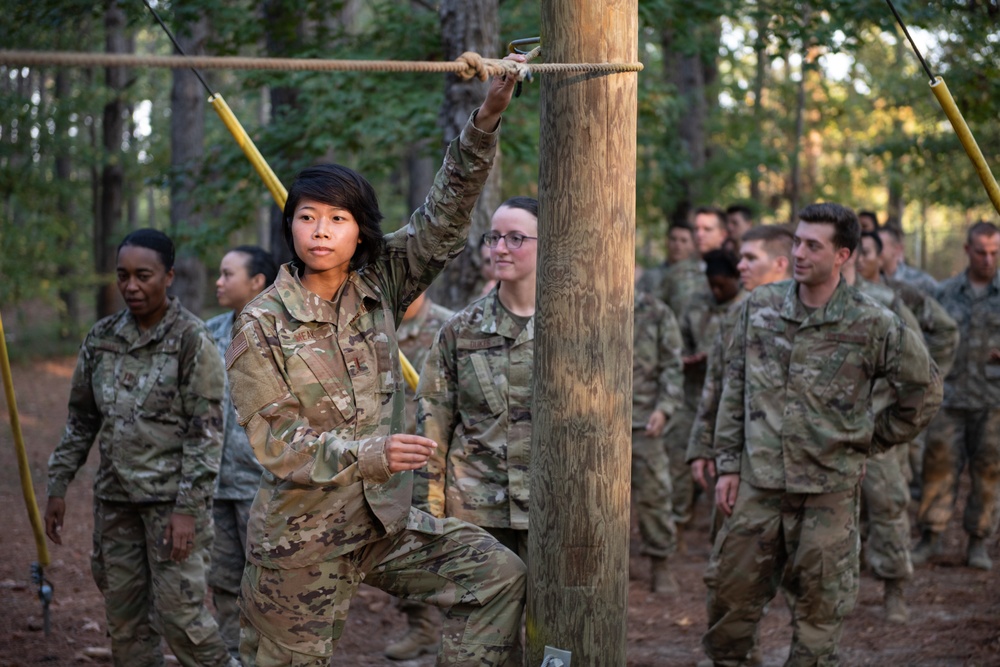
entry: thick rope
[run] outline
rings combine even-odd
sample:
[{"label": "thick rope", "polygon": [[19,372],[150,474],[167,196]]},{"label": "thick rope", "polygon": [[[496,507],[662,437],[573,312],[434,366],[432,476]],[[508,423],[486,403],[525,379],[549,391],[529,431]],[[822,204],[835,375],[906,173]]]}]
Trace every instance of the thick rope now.
[{"label": "thick rope", "polygon": [[454,61],[428,61],[344,60],[194,56],[141,56],[130,54],[0,50],[0,65],[19,66],[129,67],[225,69],[300,71],[422,72],[435,73],[454,73],[465,81],[475,77],[485,81],[489,76],[513,74],[520,81],[533,74],[552,73],[606,73],[637,72],[643,69],[643,63],[542,63],[531,65],[510,60],[484,58],[476,52],[465,52]]}]

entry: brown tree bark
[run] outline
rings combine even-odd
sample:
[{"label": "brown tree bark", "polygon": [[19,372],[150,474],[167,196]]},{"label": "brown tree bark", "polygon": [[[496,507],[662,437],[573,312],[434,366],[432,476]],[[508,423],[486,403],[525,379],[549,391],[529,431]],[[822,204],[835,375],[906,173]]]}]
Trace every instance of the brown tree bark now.
[{"label": "brown tree bark", "polygon": [[[173,174],[170,191],[170,226],[175,239],[182,228],[195,229],[203,224],[202,215],[196,211],[192,194],[196,186],[197,175],[204,148],[206,91],[194,73],[188,69],[174,69],[171,93],[171,167]],[[207,274],[205,264],[188,248],[177,242],[174,282],[171,291],[187,309],[199,316],[205,301]],[[207,19],[203,16],[178,27],[176,37],[183,51],[189,55],[203,55],[209,28]]]},{"label": "brown tree bark", "polygon": [[[95,270],[108,281],[97,289],[97,314],[99,318],[112,314],[119,308],[120,298],[112,279],[116,265],[116,247],[120,239],[123,202],[123,183],[124,177],[122,143],[126,106],[124,97],[128,74],[125,67],[109,67],[105,69],[106,85],[113,96],[104,107],[102,125],[102,144],[104,151],[104,163],[100,174],[99,204],[95,219],[94,242]],[[125,35],[126,17],[117,0],[108,0],[105,11],[106,53],[127,53],[129,41]]]},{"label": "brown tree bark", "polygon": [[[571,651],[573,667],[626,665],[626,634],[630,483],[633,284],[635,221],[637,74],[548,75],[541,79],[539,252],[530,503],[528,602],[528,665],[541,665],[545,645]],[[542,3],[541,28],[548,62],[622,62],[638,58],[638,0],[548,0]]]},{"label": "brown tree bark", "polygon": [[[481,286],[479,245],[482,235],[488,230],[492,214],[501,202],[501,184],[502,160],[498,150],[497,159],[473,213],[468,243],[464,252],[449,265],[429,290],[432,299],[448,308],[460,309],[472,300]],[[442,0],[439,11],[441,31],[445,60],[453,60],[466,51],[474,51],[488,57],[495,57],[500,53],[498,0]],[[474,79],[463,83],[455,74],[447,74],[444,99],[439,118],[443,131],[445,145],[459,134],[469,116],[485,99],[488,83]]]},{"label": "brown tree bark", "polygon": [[[60,261],[57,271],[60,287],[58,295],[65,309],[61,316],[59,335],[63,340],[76,336],[76,331],[80,318],[80,308],[78,292],[73,282],[75,267],[72,262]],[[56,134],[60,139],[57,144],[58,153],[55,158],[55,174],[57,182],[61,184],[69,184],[72,173],[72,163],[69,148],[64,139],[67,133],[68,118],[60,111],[56,116]],[[70,71],[65,68],[58,68],[55,73],[55,99],[57,105],[65,104],[70,98]],[[58,191],[59,210],[67,221],[77,220],[77,215],[75,199],[69,195],[64,187],[60,187]],[[69,234],[61,243],[62,257],[69,257],[77,241],[76,234]]]}]

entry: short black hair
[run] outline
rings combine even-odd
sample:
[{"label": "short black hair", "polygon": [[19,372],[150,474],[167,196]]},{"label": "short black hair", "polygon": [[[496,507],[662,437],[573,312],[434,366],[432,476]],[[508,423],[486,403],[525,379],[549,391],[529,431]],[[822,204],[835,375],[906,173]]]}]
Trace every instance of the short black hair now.
[{"label": "short black hair", "polygon": [[278,265],[271,253],[258,246],[252,245],[242,245],[231,249],[229,252],[238,252],[247,255],[249,259],[246,266],[248,275],[251,278],[259,274],[264,275],[265,281],[265,286],[272,284],[277,277],[278,269]]},{"label": "short black hair", "polygon": [[723,249],[716,249],[706,253],[702,258],[705,263],[705,276],[719,275],[726,276],[733,278],[739,278],[740,274],[738,268],[739,259],[731,252]]},{"label": "short black hair", "polygon": [[1000,229],[994,223],[982,220],[975,223],[968,229],[966,243],[971,244],[974,236],[991,236],[1000,233]]},{"label": "short black hair", "polygon": [[877,231],[873,232],[862,232],[861,239],[867,238],[871,238],[875,243],[878,255],[882,255],[884,248],[883,243]]},{"label": "short black hair", "polygon": [[310,200],[344,209],[350,212],[359,226],[360,242],[350,261],[349,270],[359,270],[381,255],[386,245],[380,223],[383,218],[374,189],[366,179],[352,169],[337,164],[327,163],[309,167],[299,172],[290,188],[283,212],[282,230],[285,241],[292,256],[292,264],[302,271],[304,264],[295,251],[291,228],[295,210],[302,200]]},{"label": "short black hair", "polygon": [[514,196],[504,201],[497,209],[505,207],[524,210],[530,213],[537,219],[539,207],[539,203],[537,199],[525,196]]},{"label": "short black hair", "polygon": [[677,230],[682,230],[687,232],[693,235],[693,229],[690,223],[683,221],[679,221],[671,224],[668,229],[668,236],[672,231]]},{"label": "short black hair", "polygon": [[737,214],[749,221],[753,221],[754,217],[754,212],[749,205],[737,203],[729,205],[725,210],[726,215]]},{"label": "short black hair", "polygon": [[798,213],[798,219],[803,222],[817,224],[828,224],[833,225],[835,229],[833,239],[835,247],[848,249],[852,254],[860,243],[861,227],[856,215],[850,208],[831,202],[809,204]]},{"label": "short black hair", "polygon": [[122,240],[117,249],[119,253],[123,247],[130,246],[147,248],[156,252],[166,271],[170,271],[173,267],[175,258],[175,248],[171,239],[164,233],[158,230],[150,228],[143,228],[130,233]]},{"label": "short black hair", "polygon": [[876,229],[879,225],[878,215],[874,212],[869,210],[860,210],[856,213],[858,218],[867,217],[872,219],[875,223]]}]

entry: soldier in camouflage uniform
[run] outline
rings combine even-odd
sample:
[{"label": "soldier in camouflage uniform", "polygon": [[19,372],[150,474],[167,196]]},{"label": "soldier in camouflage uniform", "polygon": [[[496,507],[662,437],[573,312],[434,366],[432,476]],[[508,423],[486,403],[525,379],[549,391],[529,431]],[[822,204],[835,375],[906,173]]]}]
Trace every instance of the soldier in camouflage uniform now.
[{"label": "soldier in camouflage uniform", "polygon": [[925,272],[910,266],[905,261],[904,234],[898,221],[891,220],[877,230],[883,245],[882,262],[882,269],[888,278],[900,282],[912,285],[927,294],[933,295],[937,292],[938,284],[934,278]]},{"label": "soldier in camouflage uniform", "polygon": [[708,353],[728,309],[743,296],[739,282],[738,259],[727,250],[711,250],[703,257],[705,280],[709,288],[707,293],[697,295],[690,300],[686,310],[681,317],[681,330],[684,347],[684,401],[667,428],[666,441],[670,461],[673,490],[672,503],[675,523],[681,536],[684,528],[692,519],[697,489],[686,459],[687,450],[706,376]]},{"label": "soldier in camouflage uniform", "polygon": [[[431,301],[425,292],[415,299],[405,312],[397,333],[399,349],[416,369],[420,370],[439,330],[454,312]],[[405,636],[385,648],[385,655],[391,659],[406,660],[437,650],[439,635],[440,615],[436,608],[417,601],[399,598],[397,606],[407,617],[408,630]],[[405,427],[407,433],[416,433],[416,419],[417,405],[415,391],[405,384]],[[428,480],[427,469],[414,470],[414,499],[425,497]],[[490,260],[490,272],[492,275],[492,261]]]},{"label": "soldier in camouflage uniform", "polygon": [[650,591],[655,592],[677,592],[678,585],[669,568],[669,558],[676,549],[676,527],[672,516],[670,463],[663,437],[664,429],[683,401],[682,344],[680,330],[674,315],[662,301],[637,289],[634,298],[634,315],[632,437],[632,501],[636,509],[642,543],[641,552],[651,559]]},{"label": "soldier in camouflage uniform", "polygon": [[[251,504],[258,488],[263,469],[255,457],[235,411],[227,380],[223,404],[224,439],[221,464],[214,495],[213,512],[215,535],[208,583],[212,590],[220,631],[231,654],[238,659],[240,635],[238,597],[243,571],[245,567],[246,532]],[[220,273],[216,283],[216,296],[220,306],[227,308],[226,312],[207,321],[206,326],[215,341],[220,357],[224,358],[230,344],[235,316],[267,286],[273,283],[277,273],[277,265],[270,253],[257,246],[239,246],[226,253],[220,264]]]},{"label": "soldier in camouflage uniform", "polygon": [[94,484],[94,537],[91,564],[95,580],[104,597],[114,664],[121,667],[160,667],[165,663],[160,648],[161,632],[180,663],[188,667],[214,667],[234,664],[205,605],[205,577],[213,538],[211,504],[221,451],[223,372],[218,352],[201,322],[165,292],[173,279],[174,244],[161,232],[147,229],[130,233],[118,248],[117,281],[128,308],[96,323],[83,343],[73,377],[66,431],[49,460],[46,533],[58,545],[65,512],[65,492],[97,440],[101,458]]},{"label": "soldier in camouflage uniform", "polygon": [[[514,196],[499,207],[491,220],[491,231],[484,236],[490,246],[498,284],[490,294],[466,307],[444,325],[424,364],[418,391],[417,433],[440,443],[427,464],[428,484],[424,497],[414,496],[415,505],[438,517],[455,517],[484,528],[526,562],[527,552],[531,418],[537,243],[537,199]],[[521,650],[516,650],[508,664],[521,665]]]},{"label": "soldier in camouflage uniform", "polygon": [[[950,373],[960,339],[958,325],[936,299],[910,284],[887,278],[881,269],[882,240],[877,232],[863,232],[861,240],[860,253],[857,261],[858,273],[867,281],[888,287],[894,291],[902,302],[916,317],[930,355],[937,365],[943,378]],[[919,500],[922,463],[926,430],[910,443],[904,465],[904,472],[910,482],[911,495]]]},{"label": "soldier in camouflage uniform", "polygon": [[[722,392],[725,367],[724,352],[730,344],[732,332],[738,319],[741,305],[746,296],[758,286],[791,278],[791,257],[792,233],[787,227],[780,225],[769,225],[751,228],[740,239],[740,260],[737,266],[744,291],[729,305],[725,314],[721,317],[708,354],[706,376],[684,460],[691,466],[693,480],[706,491],[711,490],[710,479],[715,476],[714,457],[714,438],[719,399]],[[714,542],[716,522],[713,518],[712,538]]]},{"label": "soldier in camouflage uniform", "polygon": [[[940,401],[942,382],[919,337],[891,313],[842,281],[838,272],[858,243],[860,228],[852,211],[835,204],[815,204],[802,209],[795,236],[794,279],[756,288],[744,303],[726,357],[729,362],[716,427],[717,505],[728,517],[716,539],[706,574],[709,627],[702,644],[716,666],[745,664],[761,614],[780,582],[795,598],[789,666],[840,664],[836,651],[844,616],[854,607],[858,578],[858,486],[867,454],[909,440],[931,418]],[[875,378],[885,378],[897,400],[873,418],[871,388]]]},{"label": "soldier in camouflage uniform", "polygon": [[652,267],[642,272],[637,282],[638,289],[649,294],[655,298],[662,298],[666,275],[671,266],[689,259],[696,252],[694,242],[693,231],[687,223],[673,223],[668,230],[667,249],[667,260],[658,266]]},{"label": "soldier in camouflage uniform", "polygon": [[923,464],[923,491],[918,517],[923,537],[914,551],[914,563],[921,563],[940,552],[940,537],[952,516],[962,470],[968,465],[971,486],[962,525],[968,535],[967,564],[977,569],[990,570],[992,562],[987,552],[987,540],[995,535],[1000,517],[1000,358],[1000,277],[997,273],[997,259],[1000,252],[1000,230],[991,223],[981,222],[970,227],[965,248],[969,262],[967,270],[943,282],[937,294],[938,300],[960,327],[961,341],[953,368],[946,378],[943,408],[929,428]]},{"label": "soldier in camouflage uniform", "polygon": [[294,261],[283,266],[274,285],[249,304],[236,322],[226,361],[235,407],[257,457],[265,469],[248,524],[247,565],[241,586],[241,656],[245,667],[327,666],[344,629],[350,602],[361,581],[397,595],[449,608],[438,665],[502,665],[511,651],[523,608],[525,569],[520,559],[483,530],[456,519],[438,519],[411,506],[412,470],[423,468],[437,444],[426,438],[405,433],[402,384],[395,329],[405,310],[450,260],[466,248],[471,212],[487,178],[496,148],[500,118],[512,95],[516,77],[494,78],[484,102],[450,146],[426,200],[403,229],[383,236],[375,192],[359,174],[339,165],[320,165],[303,170],[290,188],[282,228]]}]

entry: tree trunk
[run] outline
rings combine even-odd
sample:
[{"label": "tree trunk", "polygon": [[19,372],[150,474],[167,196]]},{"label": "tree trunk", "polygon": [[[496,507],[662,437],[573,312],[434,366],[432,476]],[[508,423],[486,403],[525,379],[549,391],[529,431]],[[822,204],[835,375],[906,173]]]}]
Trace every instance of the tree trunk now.
[{"label": "tree trunk", "polygon": [[705,76],[706,68],[699,53],[684,53],[677,50],[675,43],[674,27],[668,25],[661,30],[661,42],[663,54],[664,72],[668,84],[673,86],[681,105],[678,120],[677,132],[684,158],[687,163],[689,176],[682,177],[679,184],[682,193],[670,215],[671,222],[685,222],[689,212],[701,198],[702,194],[699,187],[700,173],[704,170],[707,158],[706,133],[705,125],[708,111]]},{"label": "tree trunk", "polygon": [[[527,637],[529,665],[541,665],[545,645],[571,651],[573,666],[626,665],[631,426],[632,377],[633,281],[635,229],[637,74],[590,75],[549,74],[541,79],[539,260],[537,296],[530,509]],[[638,0],[548,0],[542,3],[541,26],[548,62],[616,62],[637,60]]]},{"label": "tree trunk", "polygon": [[[123,201],[123,181],[124,177],[122,143],[126,106],[123,94],[127,83],[127,70],[122,67],[107,67],[105,71],[106,84],[113,97],[104,107],[102,126],[102,143],[105,155],[100,180],[100,202],[95,224],[94,242],[95,248],[95,270],[108,281],[99,287],[97,297],[97,313],[99,318],[112,314],[119,308],[120,300],[117,290],[111,279],[116,267],[116,249],[121,229]],[[116,0],[108,0],[105,13],[106,49],[107,53],[127,53],[128,41],[125,34],[126,16]]]},{"label": "tree trunk", "polygon": [[[70,182],[72,174],[72,163],[68,145],[63,138],[67,135],[68,118],[63,110],[57,108],[56,119],[56,136],[60,138],[56,144],[58,152],[55,159],[55,177],[60,186],[58,190],[58,208],[69,222],[78,219],[74,197],[70,196],[65,184]],[[66,339],[76,336],[80,318],[80,308],[78,294],[73,278],[76,268],[74,262],[64,259],[59,262],[57,273],[59,284],[59,298],[64,305],[65,310],[61,315],[59,338]],[[55,99],[57,105],[67,104],[70,97],[70,71],[65,68],[57,68],[55,75]],[[77,234],[70,233],[60,242],[62,258],[68,258],[75,255],[72,249],[76,246]]]},{"label": "tree trunk", "polygon": [[759,161],[763,153],[762,133],[759,129],[763,127],[764,95],[768,66],[767,46],[763,35],[767,25],[767,17],[757,16],[755,20],[757,35],[754,48],[755,56],[755,73],[753,85],[754,103],[752,113],[755,131],[751,136],[750,143],[755,160],[750,172],[750,198],[757,204],[758,210],[763,210],[763,203],[760,183],[762,165]]},{"label": "tree trunk", "polygon": [[[201,214],[196,212],[192,195],[195,188],[204,146],[206,92],[194,72],[188,69],[173,69],[172,73],[173,81],[171,93],[171,167],[173,174],[170,191],[170,227],[176,243],[183,229],[198,229],[203,223]],[[171,291],[191,313],[199,315],[204,305],[207,273],[204,263],[182,243],[177,243],[174,281]],[[179,27],[176,37],[183,51],[189,55],[203,55],[205,42],[208,36],[208,20],[202,15],[196,20]]]},{"label": "tree trunk", "polygon": [[[473,213],[468,243],[462,254],[451,262],[431,288],[430,293],[433,300],[449,308],[460,309],[471,301],[481,287],[479,245],[482,235],[488,231],[492,214],[501,202],[501,161],[499,151],[496,161]],[[439,11],[441,31],[445,60],[453,60],[466,51],[474,51],[486,57],[497,57],[499,50],[499,17],[497,0],[442,0]],[[446,78],[444,102],[439,116],[446,144],[459,135],[472,111],[483,103],[489,83],[473,79],[464,83],[455,74],[447,74]],[[440,164],[438,157],[434,163]]]},{"label": "tree trunk", "polygon": [[790,164],[790,172],[788,196],[790,206],[789,221],[793,223],[797,220],[797,213],[800,208],[801,186],[801,156],[804,131],[804,115],[806,100],[805,91],[806,69],[805,59],[806,55],[804,52],[800,72],[800,77],[796,89],[796,103],[794,133]]}]

